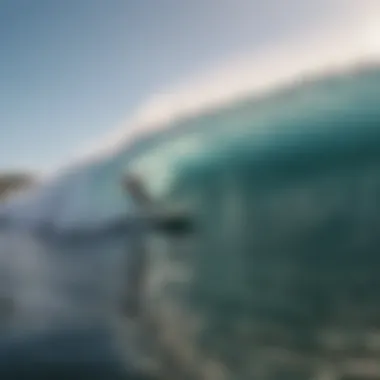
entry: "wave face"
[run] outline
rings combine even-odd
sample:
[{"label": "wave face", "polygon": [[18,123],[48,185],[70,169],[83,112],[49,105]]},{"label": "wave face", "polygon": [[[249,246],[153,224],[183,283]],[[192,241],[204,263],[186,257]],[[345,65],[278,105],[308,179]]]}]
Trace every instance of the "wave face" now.
[{"label": "wave face", "polygon": [[187,373],[200,373],[195,378],[245,379],[320,378],[330,375],[332,379],[354,378],[364,379],[368,373],[378,376],[379,348],[370,344],[379,332],[378,266],[380,187],[380,67],[368,67],[306,80],[296,86],[287,86],[261,97],[249,97],[219,109],[184,120],[145,142],[148,146],[130,158],[127,169],[140,174],[156,199],[189,208],[198,229],[189,240],[181,241],[158,235],[149,247],[150,259],[147,299],[147,307],[160,333],[157,338],[178,361]]}]

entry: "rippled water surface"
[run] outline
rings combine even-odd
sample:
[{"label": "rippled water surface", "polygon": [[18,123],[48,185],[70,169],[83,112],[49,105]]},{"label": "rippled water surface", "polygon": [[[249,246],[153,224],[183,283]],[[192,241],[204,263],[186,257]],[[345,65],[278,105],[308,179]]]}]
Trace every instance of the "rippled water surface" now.
[{"label": "rippled water surface", "polygon": [[96,237],[73,241],[39,236],[14,228],[7,227],[1,230],[0,276],[2,299],[0,342],[0,379],[103,379],[107,380],[131,378],[136,378],[126,373],[125,362],[116,344],[114,330],[110,321],[117,310],[118,300],[118,282],[117,267],[122,268],[120,264],[125,250],[123,238]]}]

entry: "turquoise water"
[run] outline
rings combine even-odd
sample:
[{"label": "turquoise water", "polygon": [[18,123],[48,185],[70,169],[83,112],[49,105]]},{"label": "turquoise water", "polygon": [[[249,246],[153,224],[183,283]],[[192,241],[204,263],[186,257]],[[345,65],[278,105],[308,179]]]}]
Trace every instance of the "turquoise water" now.
[{"label": "turquoise water", "polygon": [[250,99],[202,117],[190,120],[167,132],[166,139],[132,161],[129,168],[142,176],[155,196],[167,207],[183,207],[191,216],[197,229],[183,247],[177,239],[155,236],[167,250],[151,244],[152,267],[158,272],[167,266],[167,275],[151,288],[152,315],[163,313],[168,306],[178,319],[159,323],[159,329],[184,337],[172,343],[178,360],[188,364],[188,352],[193,352],[192,363],[200,374],[208,364],[223,373],[224,379],[244,379],[323,378],[325,371],[335,373],[333,380],[353,376],[363,380],[366,370],[372,370],[380,358],[380,353],[375,342],[379,334],[380,306],[378,295],[380,204],[380,74],[377,67],[311,81],[259,100]]}]

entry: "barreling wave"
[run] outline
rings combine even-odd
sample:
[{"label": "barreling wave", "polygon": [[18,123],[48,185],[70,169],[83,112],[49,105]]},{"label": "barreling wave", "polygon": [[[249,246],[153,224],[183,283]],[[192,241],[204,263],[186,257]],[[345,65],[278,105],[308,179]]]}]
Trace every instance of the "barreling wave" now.
[{"label": "barreling wave", "polygon": [[[154,97],[138,110],[134,116],[110,137],[92,145],[60,168],[41,177],[40,182],[32,192],[12,200],[6,206],[8,213],[24,220],[49,221],[57,225],[69,225],[77,222],[106,221],[119,218],[129,205],[119,185],[119,179],[134,156],[149,151],[161,140],[170,141],[172,130],[177,134],[184,130],[218,128],[219,121],[241,109],[241,105],[253,110],[247,117],[252,118],[249,128],[256,128],[255,115],[260,113],[263,100],[266,104],[267,114],[266,128],[283,112],[276,105],[277,100],[285,92],[304,88],[303,99],[299,98],[292,103],[292,112],[301,114],[308,111],[313,118],[313,110],[328,108],[337,100],[335,107],[342,109],[352,106],[333,88],[323,93],[330,98],[326,101],[315,95],[315,83],[328,83],[331,77],[347,78],[354,76],[360,78],[351,86],[360,86],[361,73],[370,67],[375,71],[380,61],[380,32],[375,21],[368,27],[369,16],[376,21],[375,12],[369,10],[360,25],[350,25],[350,31],[339,31],[334,34],[329,31],[279,46],[236,59],[188,82],[190,84],[167,91]],[[359,31],[365,26],[365,32]]]}]

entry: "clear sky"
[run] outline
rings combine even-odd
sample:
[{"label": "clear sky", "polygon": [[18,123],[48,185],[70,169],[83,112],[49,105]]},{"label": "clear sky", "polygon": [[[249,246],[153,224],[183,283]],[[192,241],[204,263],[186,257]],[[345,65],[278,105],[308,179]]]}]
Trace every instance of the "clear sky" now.
[{"label": "clear sky", "polygon": [[146,99],[196,73],[237,55],[243,54],[296,34],[334,17],[341,12],[341,6],[351,0],[182,0],[0,0],[0,170],[28,168],[42,170],[60,164],[83,144],[110,132]]}]

